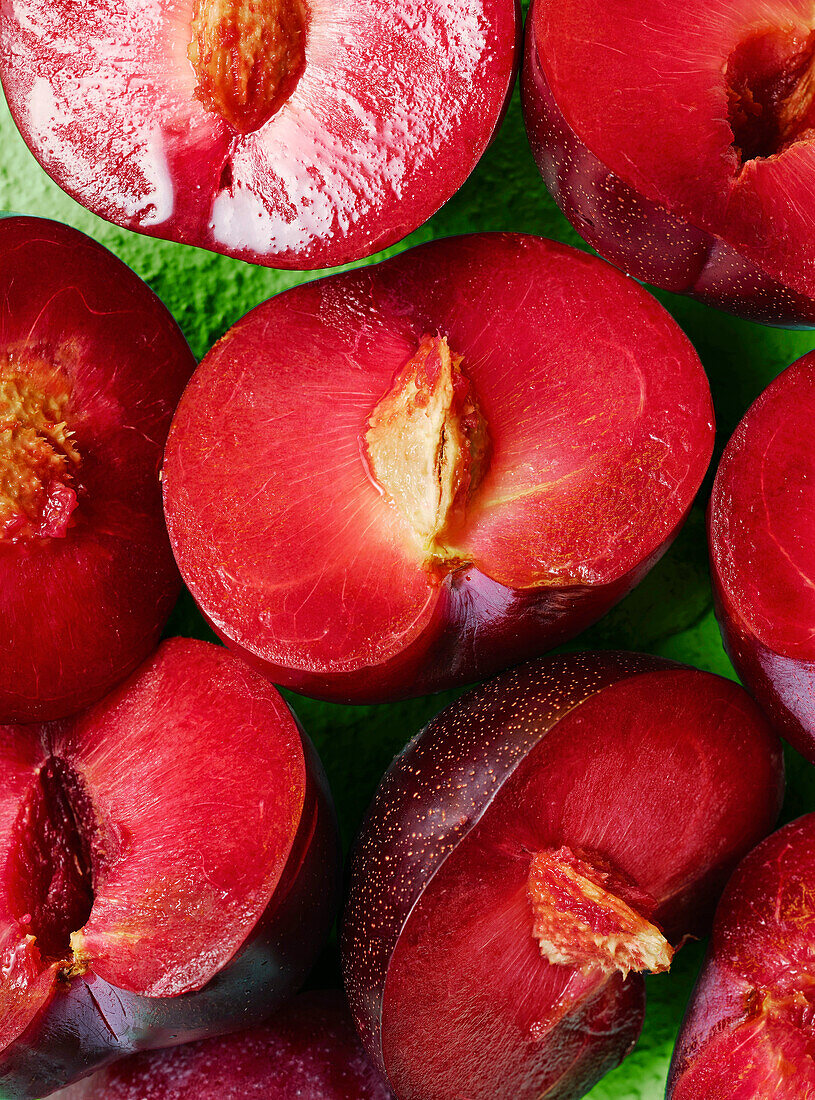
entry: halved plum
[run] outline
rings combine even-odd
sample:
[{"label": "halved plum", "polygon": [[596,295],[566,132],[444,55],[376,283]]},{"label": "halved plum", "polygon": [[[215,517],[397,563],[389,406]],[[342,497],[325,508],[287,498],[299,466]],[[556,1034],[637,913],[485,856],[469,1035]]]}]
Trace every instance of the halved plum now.
[{"label": "halved plum", "polygon": [[384,249],[420,226],[461,187],[486,149],[503,116],[516,73],[520,28],[518,0],[312,0],[149,0],[133,5],[111,0],[0,0],[0,76],[14,119],[31,150],[51,177],[76,200],[108,220],[146,234],[194,244],[249,261],[285,268],[315,268],[342,264]]},{"label": "halved plum", "polygon": [[112,695],[74,718],[49,725],[0,727],[3,784],[0,803],[0,1092],[6,1100],[40,1097],[132,1051],[172,1045],[241,1028],[264,1019],[303,982],[334,920],[338,889],[339,855],[335,818],[319,762],[288,708],[269,683],[225,650],[208,643],[173,638]]},{"label": "halved plum", "polygon": [[158,470],[171,416],[196,363],[175,321],[147,286],[114,256],[76,230],[44,219],[13,216],[0,220],[0,628],[0,722],[58,719],[95,701],[142,662],[154,647],[181,588],[162,516]]},{"label": "halved plum", "polygon": [[815,439],[815,353],[810,353],[782,373],[751,406],[727,446],[714,482],[708,521],[714,595],[724,643],[738,674],[784,736],[811,761],[815,763]]},{"label": "halved plum", "polygon": [[340,990],[302,993],[264,1025],[250,1030],[158,1052],[134,1055],[57,1094],[54,1100],[246,1100],[251,1096],[263,1100],[371,1100],[392,1100],[392,1094],[365,1055]]},{"label": "halved plum", "polygon": [[748,694],[731,681],[652,657],[628,654],[584,653],[541,660],[504,674],[464,696],[438,715],[396,759],[380,786],[356,845],[343,936],[344,974],[351,1008],[369,1053],[401,1100],[574,1100],[631,1051],[643,1023],[644,971],[663,972],[685,937],[704,933],[719,893],[736,861],[773,827],[780,805],[784,780],[780,742]]},{"label": "halved plum", "polygon": [[811,884],[815,873],[815,814],[810,814],[782,828],[747,856],[729,882],[718,909],[707,957],[687,1014],[672,1063],[667,1093],[668,1100],[806,1100],[815,1095],[815,903]]},{"label": "halved plum", "polygon": [[602,254],[638,278],[756,320],[783,325],[815,325],[815,223],[811,215],[811,197],[815,183],[815,13],[809,0],[737,0],[713,5],[706,0],[638,0],[533,0],[527,22],[523,79],[524,113],[533,152],[550,191],[574,227]]},{"label": "halved plum", "polygon": [[432,242],[377,266],[297,287],[266,302],[237,323],[203,360],[180,404],[167,445],[164,469],[165,511],[178,564],[198,604],[221,637],[275,681],[308,695],[353,702],[395,699],[470,682],[558,644],[593,622],[637,583],[668,545],[686,515],[706,469],[714,440],[709,386],[694,349],[666,312],[646,292],[607,264],[564,246],[529,236],[492,233]]}]

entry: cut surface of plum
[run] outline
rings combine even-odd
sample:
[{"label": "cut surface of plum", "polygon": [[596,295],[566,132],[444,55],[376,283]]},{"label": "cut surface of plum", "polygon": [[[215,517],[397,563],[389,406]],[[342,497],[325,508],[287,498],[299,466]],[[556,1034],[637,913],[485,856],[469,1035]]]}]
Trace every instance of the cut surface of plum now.
[{"label": "cut surface of plum", "polygon": [[130,1051],[228,1031],[266,1015],[302,981],[332,921],[337,875],[337,841],[319,767],[287,706],[267,681],[219,646],[177,639],[168,642],[120,688],[87,711],[61,723],[0,727],[4,782],[0,811],[0,935],[3,979],[0,983],[0,1092],[7,1097],[38,1097]]},{"label": "cut surface of plum", "polygon": [[279,1100],[392,1100],[392,1094],[368,1059],[356,1033],[342,994],[338,990],[303,993],[278,1012],[266,1025],[223,1037],[178,1047],[167,1051],[139,1054],[122,1061],[55,1095],[57,1100]]},{"label": "cut surface of plum", "polygon": [[782,373],[751,406],[727,446],[715,479],[709,514],[709,532],[714,592],[723,639],[739,675],[785,736],[811,761],[815,761],[815,450],[811,432],[815,410],[815,354],[807,355]]},{"label": "cut surface of plum", "polygon": [[355,849],[343,936],[343,964],[349,1001],[367,1048],[401,1100],[556,1100],[575,1100],[625,1057],[638,1037],[644,1013],[644,972],[663,972],[686,936],[704,934],[719,891],[736,861],[773,827],[780,805],[784,777],[779,740],[748,694],[730,681],[654,658],[628,654],[578,654],[538,661],[495,678],[442,711],[395,761],[379,788]]},{"label": "cut surface of plum", "polygon": [[257,263],[295,269],[338,266],[388,247],[420,226],[462,186],[489,144],[503,116],[516,75],[520,17],[517,0],[151,0],[139,4],[100,0],[78,5],[72,0],[1,0],[0,11],[0,76],[14,118],[30,149],[53,179],[76,200],[110,221],[147,234],[190,243]]},{"label": "cut surface of plum", "polygon": [[0,722],[61,718],[95,701],[132,671],[153,649],[181,588],[162,516],[158,469],[172,413],[196,363],[179,329],[152,291],[114,256],[76,230],[39,218],[12,216],[0,220],[0,532]]},{"label": "cut surface of plum", "polygon": [[237,323],[205,358],[181,401],[167,446],[163,475],[167,522],[179,566],[197,602],[222,638],[277,682],[309,695],[353,702],[393,699],[469,682],[552,647],[594,621],[636,584],[668,545],[688,511],[712,453],[713,429],[709,386],[694,350],[668,315],[647,293],[602,261],[535,237],[494,233],[427,244],[377,266],[298,287],[266,302]]},{"label": "cut surface of plum", "polygon": [[672,0],[646,0],[634,8],[624,0],[534,0],[528,19],[523,84],[525,117],[533,151],[548,187],[572,224],[598,251],[639,278],[757,320],[788,325],[815,325],[815,231],[808,201],[815,184],[815,14],[808,0],[738,0],[714,5],[700,0],[677,6]]},{"label": "cut surface of plum", "polygon": [[815,867],[815,815],[810,814],[780,829],[745,858],[732,877],[719,905],[707,957],[688,1010],[671,1067],[667,1095],[671,1100],[808,1100],[815,1095],[815,932],[815,913],[811,885]]}]

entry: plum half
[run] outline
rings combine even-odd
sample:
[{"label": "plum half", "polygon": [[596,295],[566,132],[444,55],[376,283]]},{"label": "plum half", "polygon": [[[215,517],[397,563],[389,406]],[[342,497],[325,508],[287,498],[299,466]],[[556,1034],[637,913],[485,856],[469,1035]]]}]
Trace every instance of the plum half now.
[{"label": "plum half", "polygon": [[527,21],[523,82],[524,112],[533,152],[551,193],[576,230],[602,254],[638,278],[755,320],[782,325],[815,325],[815,228],[810,201],[815,184],[815,12],[809,0],[736,0],[712,4],[707,0],[637,0],[534,0]]},{"label": "plum half", "polygon": [[30,149],[59,186],[92,211],[121,226],[272,266],[297,269],[333,266],[364,257],[398,241],[425,222],[464,183],[492,139],[502,117],[517,71],[520,18],[517,0],[193,0],[149,0],[123,4],[116,0],[0,0],[0,76],[13,116]]},{"label": "plum half", "polygon": [[729,882],[718,909],[707,957],[687,1013],[671,1067],[667,1093],[668,1100],[808,1100],[815,1095],[815,975],[815,904],[811,887],[815,870],[815,814],[810,814],[780,829],[745,858]]},{"label": "plum half", "polygon": [[554,646],[597,619],[636,584],[669,544],[691,505],[712,453],[713,416],[708,383],[694,349],[664,309],[642,289],[606,263],[561,245],[521,234],[472,235],[430,243],[372,268],[333,276],[283,293],[250,312],[207,354],[181,400],[168,441],[163,471],[166,515],[176,559],[195,599],[220,636],[275,681],[305,694],[347,702],[395,699],[474,681]]},{"label": "plum half", "polygon": [[110,696],[70,720],[40,725],[0,727],[3,782],[0,803],[0,1090],[4,1100],[28,1100],[51,1092],[130,1052],[172,1045],[249,1026],[273,1012],[303,982],[333,923],[338,893],[339,855],[336,822],[318,759],[284,702],[268,682],[218,645],[173,638]]},{"label": "plum half", "polygon": [[812,352],[784,371],[751,406],[728,444],[715,478],[708,519],[713,584],[717,613],[725,645],[739,676],[786,738],[811,761],[815,763],[815,446],[812,431],[815,420],[815,356]]},{"label": "plum half", "polygon": [[544,659],[511,671],[472,691],[440,713],[394,761],[375,797],[355,848],[343,935],[344,975],[351,1008],[369,1053],[402,1100],[575,1100],[627,1055],[639,1035],[644,1014],[644,973],[665,971],[683,938],[704,933],[717,897],[736,861],[773,827],[780,806],[784,775],[779,740],[749,695],[731,681],[655,658],[629,654],[587,653]]},{"label": "plum half", "polygon": [[248,1100],[251,1096],[261,1100],[367,1100],[392,1100],[392,1094],[367,1058],[356,1033],[340,990],[303,993],[282,1009],[265,1025],[246,1031],[162,1051],[134,1055],[57,1094],[53,1100]]},{"label": "plum half", "polygon": [[171,415],[196,364],[179,328],[151,290],[117,258],[76,230],[43,219],[15,216],[0,219],[0,642],[0,722],[58,719],[95,701],[142,662],[153,649],[181,588],[163,520],[158,472]]}]

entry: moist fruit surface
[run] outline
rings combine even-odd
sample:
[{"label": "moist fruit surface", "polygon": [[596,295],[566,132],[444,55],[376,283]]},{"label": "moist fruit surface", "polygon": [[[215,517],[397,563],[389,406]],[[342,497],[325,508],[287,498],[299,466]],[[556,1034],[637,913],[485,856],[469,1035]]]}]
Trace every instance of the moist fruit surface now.
[{"label": "moist fruit surface", "polygon": [[809,0],[730,0],[726,2],[647,0],[634,6],[622,0],[535,0],[528,16],[524,76],[525,115],[533,151],[552,194],[574,226],[601,253],[637,277],[755,319],[778,324],[815,324],[815,230],[809,201],[815,181],[815,19]]},{"label": "moist fruit surface", "polygon": [[771,1097],[780,1100],[810,1100],[815,1094],[815,1067],[813,1060],[813,909],[811,884],[815,863],[815,815],[810,814],[784,827],[750,853],[732,876],[719,907],[707,956],[675,1053],[667,1093],[669,1100],[751,1100]]},{"label": "moist fruit surface", "polygon": [[634,587],[666,548],[687,513],[710,458],[714,428],[707,380],[691,345],[653,299],[607,264],[550,242],[522,235],[494,234],[458,238],[427,245],[378,266],[308,284],[270,300],[239,321],[203,360],[180,405],[168,443],[163,473],[167,524],[181,571],[196,601],[221,637],[279,683],[318,697],[357,702],[398,698],[472,681],[572,637]]},{"label": "moist fruit surface", "polygon": [[460,188],[488,146],[503,115],[515,76],[519,20],[515,0],[153,0],[140,3],[99,0],[79,5],[70,0],[4,0],[0,5],[0,74],[16,123],[37,159],[62,188],[97,214],[128,228],[279,267],[312,268],[341,264],[377,252],[416,229]]},{"label": "moist fruit surface", "polygon": [[787,739],[811,761],[815,760],[815,498],[815,446],[811,435],[815,410],[815,355],[809,354],[782,373],[751,406],[727,446],[715,480],[708,517],[713,581],[718,615],[725,644],[738,673]]},{"label": "moist fruit surface", "polygon": [[345,988],[367,1048],[402,1100],[445,1100],[453,1095],[479,1100],[576,1100],[629,1053],[641,1030],[644,1008],[643,972],[663,972],[686,937],[705,933],[717,896],[735,862],[773,827],[784,785],[779,742],[757,707],[739,686],[702,672],[639,655],[583,653],[537,661],[480,686],[440,713],[395,761],[378,790],[355,850],[343,938]]},{"label": "moist fruit surface", "polygon": [[183,336],[165,308],[141,280],[105,249],[71,228],[37,218],[14,216],[0,220],[0,629],[0,722],[60,718],[99,698],[146,657],[156,643],[181,587],[164,526],[158,477],[162,450],[174,409],[195,364]]},{"label": "moist fruit surface", "polygon": [[112,695],[70,720],[52,724],[0,727],[4,782],[0,807],[0,955],[4,977],[0,991],[0,1094],[12,1100],[41,1096],[133,1050],[165,1046],[220,1033],[263,1019],[303,982],[334,919],[338,873],[338,854],[334,819],[318,760],[282,699],[266,681],[219,646],[173,638]]}]

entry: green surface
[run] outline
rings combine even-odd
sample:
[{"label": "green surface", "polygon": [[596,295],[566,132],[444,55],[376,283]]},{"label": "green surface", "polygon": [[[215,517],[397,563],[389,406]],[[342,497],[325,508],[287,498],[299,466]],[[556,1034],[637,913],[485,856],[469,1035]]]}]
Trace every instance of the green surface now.
[{"label": "green surface", "polygon": [[[267,297],[315,274],[276,273],[184,246],[161,242],[117,229],[86,212],[51,183],[28,152],[0,98],[0,209],[57,218],[90,234],[126,261],[154,288],[175,315],[199,358],[236,319]],[[672,550],[629,598],[581,638],[572,648],[623,648],[660,654],[734,678],[712,614],[702,510],[709,490],[710,476],[689,521]],[[469,182],[431,221],[392,252],[428,239],[464,232],[502,229],[535,233],[577,245],[581,243],[548,196],[528,150],[517,93],[503,129]],[[351,708],[322,704],[292,696],[293,705],[318,747],[331,780],[346,842],[350,842],[379,779],[395,753],[451,696],[428,698],[396,706]],[[658,295],[693,340],[705,364],[713,390],[719,429],[717,456],[748,405],[780,370],[815,346],[815,333],[786,332],[742,322],[673,295]],[[649,1005],[644,1035],[634,1054],[590,1093],[592,1100],[658,1100],[662,1095],[672,1045],[701,957],[701,944],[683,949],[670,974],[648,979]],[[815,808],[815,772],[790,752],[786,818]],[[188,596],[180,604],[170,625],[173,632],[207,636],[206,629]]]}]

